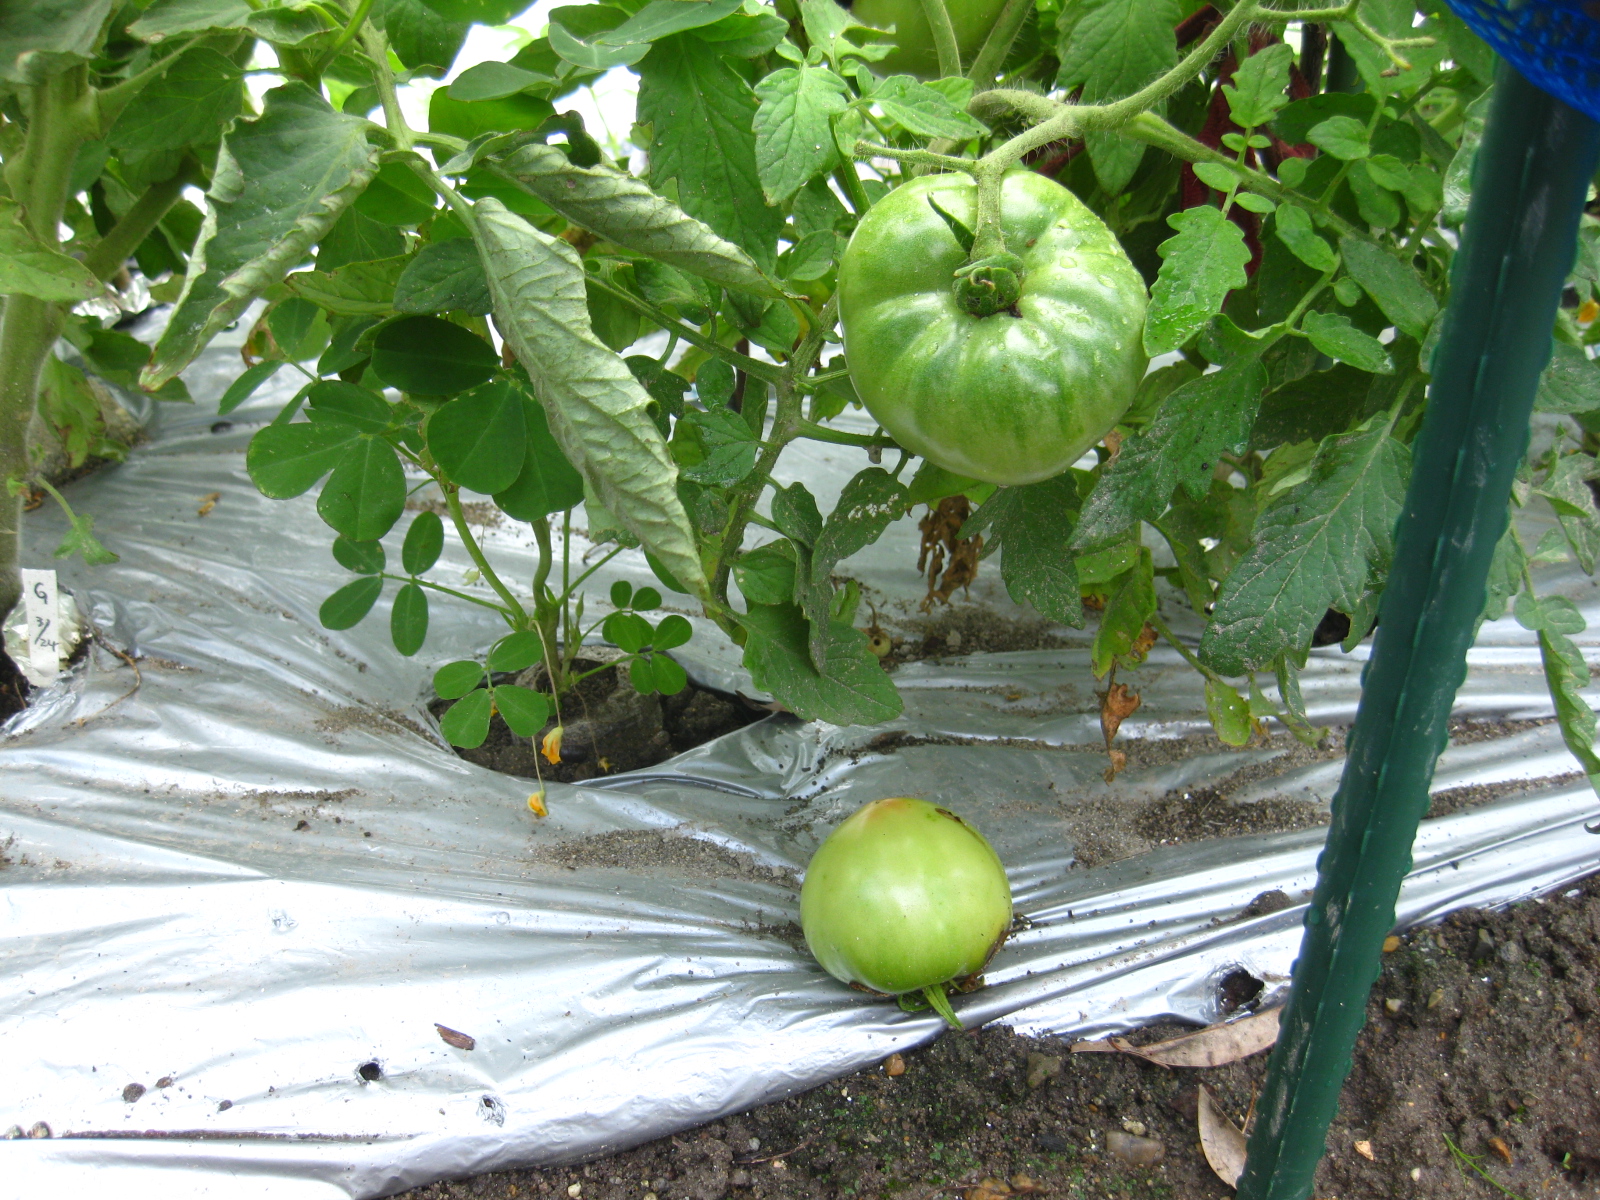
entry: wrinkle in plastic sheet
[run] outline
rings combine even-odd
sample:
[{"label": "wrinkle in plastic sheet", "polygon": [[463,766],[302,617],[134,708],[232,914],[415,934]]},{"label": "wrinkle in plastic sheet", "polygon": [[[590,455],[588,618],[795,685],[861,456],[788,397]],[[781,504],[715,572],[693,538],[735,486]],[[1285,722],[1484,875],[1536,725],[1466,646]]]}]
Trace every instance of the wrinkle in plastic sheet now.
[{"label": "wrinkle in plastic sheet", "polygon": [[[140,657],[143,683],[102,647],[5,727],[0,745],[0,945],[0,1128],[48,1123],[53,1138],[0,1141],[0,1196],[36,1197],[91,1177],[124,1197],[376,1197],[435,1179],[602,1154],[807,1088],[938,1036],[940,1022],[853,994],[821,973],[798,942],[796,878],[826,832],[859,804],[888,794],[920,794],[975,820],[1009,865],[1018,910],[1032,919],[991,964],[988,987],[957,1002],[967,1024],[996,1020],[1028,1033],[1091,1036],[1167,1017],[1214,1021],[1220,976],[1242,967],[1281,991],[1292,965],[1323,828],[1168,845],[1093,867],[1076,860],[1063,797],[1127,804],[1214,782],[1284,754],[1284,738],[1253,749],[1158,756],[1105,785],[1093,682],[1083,646],[912,663],[897,673],[907,710],[887,732],[768,719],[646,771],[549,791],[549,818],[535,822],[524,804],[533,784],[468,765],[444,747],[424,709],[433,667],[480,651],[496,633],[492,617],[439,604],[425,651],[404,660],[387,643],[387,605],[344,634],[321,629],[316,608],[344,580],[310,498],[278,503],[257,495],[242,465],[248,437],[288,397],[270,391],[229,419],[163,408],[152,444],[71,492],[123,560],[110,569],[59,568],[106,641]],[[1434,790],[1525,781],[1521,794],[1424,823],[1399,906],[1402,925],[1529,896],[1592,870],[1595,844],[1581,829],[1595,802],[1551,724],[1447,750]],[[1550,710],[1533,637],[1508,620],[1484,626],[1456,711],[1482,719],[1543,718]],[[1159,650],[1136,675],[1145,702],[1123,735],[1168,740],[1206,729],[1200,682],[1176,655]],[[709,870],[565,865],[550,848],[613,831],[648,831],[707,842]],[[918,598],[914,522],[904,521],[845,568],[882,598]],[[1314,651],[1303,685],[1315,721],[1350,721],[1365,649]],[[1303,762],[1232,790],[1235,799],[1331,799],[1341,761]],[[862,463],[849,448],[811,445],[786,464],[827,506]],[[754,692],[734,653],[701,622],[683,660],[702,683]],[[484,531],[487,553],[516,577],[532,573],[532,539],[510,525]],[[1592,581],[1547,568],[1540,587],[1568,595],[1600,626]],[[233,351],[215,348],[188,376],[195,395],[220,393]],[[649,581],[642,559],[628,553],[595,577],[596,597],[616,578]],[[1247,921],[1238,912],[1268,889],[1284,890],[1296,906]],[[54,515],[31,516],[30,547],[54,544]],[[988,571],[974,598],[1017,615]],[[435,1024],[474,1038],[470,1052],[444,1042]]]}]

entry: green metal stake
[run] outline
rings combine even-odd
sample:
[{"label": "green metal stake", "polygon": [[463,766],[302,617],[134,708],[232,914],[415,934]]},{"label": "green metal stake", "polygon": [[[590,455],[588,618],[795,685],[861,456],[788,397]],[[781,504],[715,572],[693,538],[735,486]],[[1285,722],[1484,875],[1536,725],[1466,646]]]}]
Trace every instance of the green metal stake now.
[{"label": "green metal stake", "polygon": [[1379,626],[1354,727],[1278,1041],[1271,1057],[1238,1200],[1306,1200],[1359,1033],[1415,838],[1478,616],[1482,609],[1492,552],[1505,528],[1509,490],[1528,441],[1529,421],[1538,378],[1550,355],[1553,318],[1574,257],[1579,217],[1600,152],[1600,125],[1540,91],[1502,62],[1475,169],[1469,214],[1451,274],[1451,291],[1406,502],[1398,525],[1394,566],[1381,601]]}]

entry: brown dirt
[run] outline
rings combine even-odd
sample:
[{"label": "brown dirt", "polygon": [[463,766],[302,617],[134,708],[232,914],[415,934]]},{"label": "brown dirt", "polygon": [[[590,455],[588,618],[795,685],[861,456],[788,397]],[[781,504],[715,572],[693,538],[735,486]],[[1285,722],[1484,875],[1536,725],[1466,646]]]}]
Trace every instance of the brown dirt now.
[{"label": "brown dirt", "polygon": [[[905,1074],[891,1079],[880,1065],[799,1096],[579,1166],[500,1173],[408,1191],[409,1200],[501,1200],[577,1196],[587,1200],[839,1200],[871,1196],[924,1200],[965,1193],[965,1200],[998,1200],[974,1189],[980,1178],[1028,1175],[1053,1200],[1223,1200],[1233,1194],[1210,1170],[1196,1145],[1196,1086],[1204,1083],[1235,1122],[1243,1116],[1264,1074],[1265,1054],[1224,1068],[1180,1072],[1113,1055],[1070,1055],[1064,1043],[989,1029],[943,1037],[905,1058]],[[1464,911],[1407,937],[1385,959],[1314,1194],[1320,1200],[1492,1200],[1508,1193],[1530,1200],[1592,1198],[1600,1188],[1600,1097],[1593,1058],[1600,1046],[1600,876],[1503,912]],[[1160,1141],[1165,1157],[1153,1166],[1132,1166],[1107,1150],[1108,1135],[1129,1130]],[[1182,1030],[1167,1024],[1133,1037],[1151,1041]],[[1487,1182],[1451,1150],[1446,1138],[1496,1182]],[[1253,989],[1243,977],[1227,982],[1239,1000]],[[1357,1141],[1371,1142],[1371,1161],[1353,1149]]]},{"label": "brown dirt", "polygon": [[[579,782],[607,775],[651,766],[764,717],[766,711],[753,709],[733,697],[691,683],[676,696],[640,695],[633,687],[624,668],[610,668],[589,676],[562,697],[563,731],[560,762],[553,765],[543,760],[537,749],[546,733],[557,725],[554,718],[533,738],[517,737],[495,713],[487,740],[475,749],[456,749],[462,758],[501,773],[560,782]],[[540,665],[515,682],[547,691],[546,677]],[[435,699],[428,707],[437,718],[452,702]],[[599,661],[581,658],[575,664],[580,671],[602,665]],[[514,682],[510,676],[495,682]]]},{"label": "brown dirt", "polygon": [[0,648],[0,724],[27,707],[27,697],[31,688],[25,677],[4,650]]}]

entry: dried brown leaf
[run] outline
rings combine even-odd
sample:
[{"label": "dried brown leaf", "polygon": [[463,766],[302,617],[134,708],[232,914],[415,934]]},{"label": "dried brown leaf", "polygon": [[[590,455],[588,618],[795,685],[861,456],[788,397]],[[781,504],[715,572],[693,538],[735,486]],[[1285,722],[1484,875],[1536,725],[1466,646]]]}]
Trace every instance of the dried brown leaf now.
[{"label": "dried brown leaf", "polygon": [[1200,1068],[1220,1066],[1235,1062],[1270,1048],[1278,1037],[1280,1008],[1273,1008],[1235,1021],[1209,1026],[1195,1032],[1145,1046],[1134,1046],[1118,1036],[1100,1041],[1074,1043],[1070,1048],[1072,1053],[1100,1052],[1128,1054],[1167,1068]]},{"label": "dried brown leaf", "polygon": [[1100,723],[1105,743],[1109,749],[1123,720],[1138,710],[1142,702],[1142,697],[1126,684],[1114,683],[1101,696]]},{"label": "dried brown leaf", "polygon": [[475,1039],[471,1036],[435,1022],[435,1027],[441,1039],[450,1046],[465,1051],[471,1051],[475,1049]]},{"label": "dried brown leaf", "polygon": [[1224,1115],[1207,1089],[1201,1085],[1198,1094],[1198,1129],[1202,1151],[1213,1170],[1229,1187],[1236,1187],[1246,1164],[1246,1138],[1243,1132]]},{"label": "dried brown leaf", "polygon": [[980,535],[963,540],[957,535],[970,515],[970,504],[966,496],[957,494],[943,499],[920,520],[921,544],[917,566],[920,573],[925,571],[928,582],[928,592],[920,608],[927,612],[935,602],[946,603],[956,589],[969,587],[976,577],[983,540]]}]

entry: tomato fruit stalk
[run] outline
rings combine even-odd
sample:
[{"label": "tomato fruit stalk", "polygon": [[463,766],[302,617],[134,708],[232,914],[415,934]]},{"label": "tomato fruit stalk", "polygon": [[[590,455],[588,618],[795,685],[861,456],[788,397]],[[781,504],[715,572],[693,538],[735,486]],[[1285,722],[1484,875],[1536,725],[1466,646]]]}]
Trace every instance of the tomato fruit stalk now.
[{"label": "tomato fruit stalk", "polygon": [[919,992],[955,1027],[961,1027],[948,1004],[943,985],[977,976],[1004,938],[1012,921],[1011,893],[1002,863],[983,835],[952,813],[922,800],[902,797],[876,801],[861,808],[830,834],[812,858],[801,891],[801,921],[808,946],[823,968],[841,981],[893,996]]},{"label": "tomato fruit stalk", "polygon": [[1141,343],[1147,296],[1142,279],[1108,228],[1066,188],[1033,172],[1013,171],[1000,182],[999,225],[1005,249],[970,263],[958,229],[974,228],[978,187],[965,175],[925,176],[902,186],[877,203],[860,222],[841,260],[838,291],[845,349],[853,383],[864,405],[901,446],[958,475],[1004,485],[1033,483],[1062,473],[1108,432],[1130,404],[1148,363]]}]

